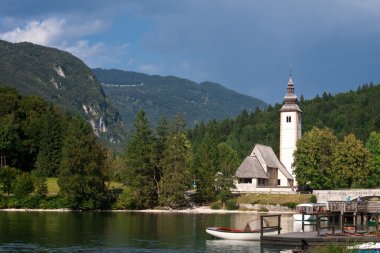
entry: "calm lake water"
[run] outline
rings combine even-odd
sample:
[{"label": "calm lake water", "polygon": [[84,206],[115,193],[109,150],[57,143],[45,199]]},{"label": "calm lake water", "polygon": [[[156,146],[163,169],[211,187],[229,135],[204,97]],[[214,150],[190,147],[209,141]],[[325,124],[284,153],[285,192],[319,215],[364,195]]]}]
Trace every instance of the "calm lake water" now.
[{"label": "calm lake water", "polygon": [[[205,231],[207,226],[225,226],[243,228],[246,222],[260,216],[256,214],[195,214],[173,213],[140,213],[118,212],[65,212],[61,213],[53,212],[0,212],[0,252],[139,252],[261,252],[281,252],[278,250],[260,249],[260,242],[229,241],[212,239]],[[291,215],[283,215],[281,220],[282,232],[301,230],[301,223],[295,223]]]}]

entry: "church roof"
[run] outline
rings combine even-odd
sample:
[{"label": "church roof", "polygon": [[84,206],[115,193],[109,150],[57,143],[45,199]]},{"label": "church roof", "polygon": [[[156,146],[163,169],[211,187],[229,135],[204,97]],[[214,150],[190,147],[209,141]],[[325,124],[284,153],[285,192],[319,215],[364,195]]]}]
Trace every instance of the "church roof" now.
[{"label": "church roof", "polygon": [[263,158],[268,167],[273,168],[278,168],[279,171],[288,179],[294,179],[293,177],[288,171],[285,167],[280,161],[274,152],[272,148],[272,147],[260,144],[256,144],[255,147],[261,155]]},{"label": "church roof", "polygon": [[268,179],[268,176],[259,162],[256,156],[247,156],[240,166],[236,172],[236,176],[239,178],[263,178]]},{"label": "church roof", "polygon": [[287,90],[287,93],[284,98],[284,104],[280,110],[280,112],[289,111],[297,111],[302,112],[298,105],[297,104],[297,97],[294,92],[294,83],[291,77],[291,75],[289,78]]}]

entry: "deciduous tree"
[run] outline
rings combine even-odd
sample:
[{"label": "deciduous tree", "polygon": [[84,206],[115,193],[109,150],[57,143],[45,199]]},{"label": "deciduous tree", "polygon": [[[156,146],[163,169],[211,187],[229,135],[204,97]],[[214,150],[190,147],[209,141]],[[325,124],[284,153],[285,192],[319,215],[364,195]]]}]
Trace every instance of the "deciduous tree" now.
[{"label": "deciduous tree", "polygon": [[367,142],[366,141],[366,146],[367,150],[371,153],[372,157],[371,162],[371,168],[365,184],[366,184],[367,187],[379,187],[380,185],[380,133],[376,132],[371,132],[370,136]]},{"label": "deciduous tree", "polygon": [[305,133],[303,137],[297,142],[297,148],[293,155],[294,157],[294,161],[293,166],[297,181],[299,185],[307,185],[314,189],[328,189],[334,186],[333,185],[332,176],[334,172],[332,165],[332,156],[337,140],[337,139],[331,130],[327,128],[321,129],[314,127],[313,129]]},{"label": "deciduous tree", "polygon": [[370,163],[371,159],[370,154],[361,141],[356,138],[354,134],[350,134],[345,136],[343,140],[338,143],[335,148],[333,154],[333,160],[332,165],[335,172],[334,175],[335,175],[334,179],[336,187],[345,188],[347,187],[350,188],[358,186],[364,183],[368,176],[370,169]]}]

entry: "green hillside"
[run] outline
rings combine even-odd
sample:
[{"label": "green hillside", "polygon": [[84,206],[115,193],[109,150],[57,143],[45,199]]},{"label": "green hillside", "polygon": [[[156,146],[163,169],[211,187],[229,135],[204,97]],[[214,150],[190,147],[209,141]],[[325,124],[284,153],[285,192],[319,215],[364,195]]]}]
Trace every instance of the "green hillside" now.
[{"label": "green hillside", "polygon": [[113,69],[109,70],[99,69],[93,69],[93,71],[102,85],[105,92],[113,102],[129,126],[133,121],[137,112],[143,109],[147,114],[149,119],[154,126],[162,114],[169,118],[173,118],[176,113],[181,112],[184,116],[189,128],[201,122],[207,122],[214,119],[219,120],[237,116],[242,110],[254,111],[257,107],[261,109],[266,108],[267,105],[261,100],[244,95],[225,88],[219,84],[209,82],[205,82],[198,84],[192,81],[172,76],[168,76],[148,75],[140,73],[119,70]]},{"label": "green hillside", "polygon": [[[350,133],[355,134],[358,138],[365,142],[368,138],[371,131],[380,131],[380,85],[374,85],[373,84],[360,86],[357,91],[351,91],[334,95],[325,93],[310,100],[304,100],[301,95],[299,103],[302,112],[302,132],[304,133],[312,129],[313,126],[331,128],[339,139]],[[250,113],[243,111],[240,115],[233,119],[225,120],[221,122],[210,122],[206,124],[200,124],[190,131],[190,138],[195,146],[199,145],[202,141],[206,133],[210,133],[214,138],[216,142],[228,142],[238,153],[240,158],[245,157],[252,149],[255,143],[270,145],[277,153],[279,145],[279,115],[280,103],[274,106],[269,106],[267,110]]]},{"label": "green hillside", "polygon": [[87,119],[91,124],[95,133],[100,136],[112,142],[118,142],[124,138],[124,133],[123,126],[117,111],[111,104],[103,92],[100,84],[92,72],[81,60],[67,52],[52,48],[45,47],[28,43],[11,43],[0,40],[0,86],[9,86],[15,88],[22,94],[27,95],[36,95],[44,98],[48,101],[58,105],[73,112],[78,113]]}]

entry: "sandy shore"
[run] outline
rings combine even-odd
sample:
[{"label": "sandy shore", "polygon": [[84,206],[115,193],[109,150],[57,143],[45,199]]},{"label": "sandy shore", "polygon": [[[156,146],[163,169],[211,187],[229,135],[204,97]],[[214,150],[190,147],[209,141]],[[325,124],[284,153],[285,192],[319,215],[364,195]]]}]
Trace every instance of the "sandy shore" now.
[{"label": "sandy shore", "polygon": [[[275,211],[261,212],[254,210],[221,210],[223,209],[218,210],[212,209],[208,206],[201,206],[201,207],[182,209],[156,209],[134,210],[92,210],[99,212],[132,212],[155,213],[179,213],[202,214],[214,214],[221,213],[219,214],[240,213],[295,213],[293,212]],[[9,212],[77,212],[82,210],[62,209],[24,209],[0,209],[0,211]]]}]

